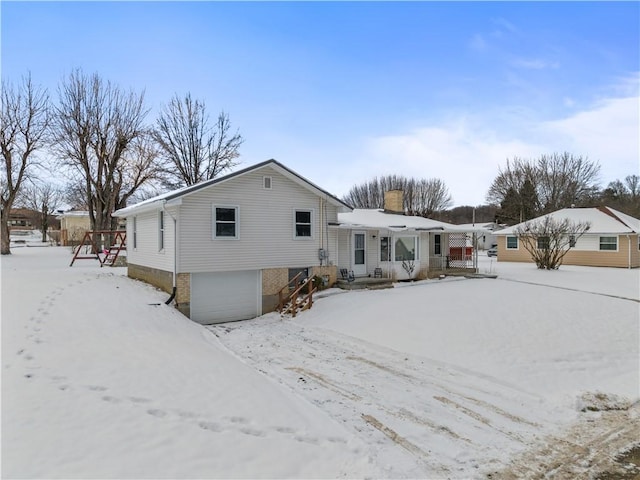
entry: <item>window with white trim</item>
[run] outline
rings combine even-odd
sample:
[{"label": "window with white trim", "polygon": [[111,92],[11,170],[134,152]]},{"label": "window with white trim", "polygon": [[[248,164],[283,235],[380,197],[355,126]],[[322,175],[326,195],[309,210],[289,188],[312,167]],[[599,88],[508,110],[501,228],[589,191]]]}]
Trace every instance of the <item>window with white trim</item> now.
[{"label": "window with white trim", "polygon": [[160,209],[158,217],[158,248],[160,251],[164,249],[164,233],[165,229],[164,218],[164,211]]},{"label": "window with white trim", "polygon": [[137,247],[137,217],[134,216],[133,219],[132,223],[133,243],[133,248],[136,249]]},{"label": "window with white trim", "polygon": [[387,262],[391,260],[391,248],[390,237],[386,236],[382,236],[384,237],[380,237],[380,261]]},{"label": "window with white trim", "polygon": [[395,241],[395,261],[413,260],[417,260],[417,237],[397,237]]},{"label": "window with white trim", "polygon": [[295,233],[294,231],[295,238],[310,238],[312,235],[312,210],[295,210],[294,214],[295,216]]},{"label": "window with white trim", "polygon": [[214,226],[213,237],[220,239],[238,239],[238,207],[234,206],[213,206],[213,224]]},{"label": "window with white trim", "polygon": [[506,239],[506,249],[518,249],[518,237],[514,236],[507,236]]},{"label": "window with white trim", "polygon": [[604,251],[618,251],[617,239],[618,241],[617,236],[599,236],[599,250]]}]

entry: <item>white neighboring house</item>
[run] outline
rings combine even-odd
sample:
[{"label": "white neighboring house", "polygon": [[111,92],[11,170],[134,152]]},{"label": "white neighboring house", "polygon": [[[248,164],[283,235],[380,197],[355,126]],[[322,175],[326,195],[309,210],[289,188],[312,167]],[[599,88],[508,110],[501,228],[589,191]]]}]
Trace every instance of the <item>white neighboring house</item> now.
[{"label": "white neighboring house", "polygon": [[[565,208],[528,221],[535,222],[550,217],[559,221],[567,219],[575,223],[580,222],[589,222],[590,228],[584,235],[575,240],[563,260],[563,264],[570,265],[620,267],[635,268],[640,266],[640,220],[606,206],[585,208]],[[514,233],[519,226],[526,226],[527,221],[519,224],[495,232],[498,239],[498,261],[532,262],[531,254],[521,245],[520,239]]]},{"label": "white neighboring house", "polygon": [[405,215],[402,211],[402,190],[385,191],[385,209],[359,209],[338,214],[338,222],[329,226],[330,230],[336,231],[336,245],[338,264],[341,270],[352,271],[355,277],[374,277],[378,275],[396,280],[405,280],[411,277],[405,267],[411,265],[414,269],[411,278],[419,279],[431,277],[456,270],[466,270],[475,271],[477,267],[477,259],[471,246],[474,233],[482,231],[480,225],[474,228],[455,225],[422,217]]},{"label": "white neighboring house", "polygon": [[337,277],[336,257],[329,245],[336,245],[336,232],[327,228],[328,224],[337,222],[338,212],[351,210],[346,204],[275,160],[269,160],[225,176],[210,180],[161,195],[115,212],[114,216],[127,218],[128,276],[146,281],[174,294],[177,308],[194,321],[207,324],[252,318],[275,309],[278,302],[278,293],[296,273],[303,270],[306,274],[324,276],[332,285]]},{"label": "white neighboring house", "polygon": [[487,250],[497,244],[497,238],[494,233],[495,231],[504,227],[494,222],[484,223],[475,222],[477,223],[461,224],[457,224],[458,227],[471,230],[476,231],[477,235],[478,249],[483,250]]}]

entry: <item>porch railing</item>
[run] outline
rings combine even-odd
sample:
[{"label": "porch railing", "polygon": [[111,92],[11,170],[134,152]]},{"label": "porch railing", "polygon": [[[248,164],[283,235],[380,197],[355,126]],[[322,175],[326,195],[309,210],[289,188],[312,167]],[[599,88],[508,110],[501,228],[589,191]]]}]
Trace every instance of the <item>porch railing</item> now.
[{"label": "porch railing", "polygon": [[429,270],[441,270],[458,269],[465,268],[463,269],[474,268],[473,255],[456,255],[429,256]]}]

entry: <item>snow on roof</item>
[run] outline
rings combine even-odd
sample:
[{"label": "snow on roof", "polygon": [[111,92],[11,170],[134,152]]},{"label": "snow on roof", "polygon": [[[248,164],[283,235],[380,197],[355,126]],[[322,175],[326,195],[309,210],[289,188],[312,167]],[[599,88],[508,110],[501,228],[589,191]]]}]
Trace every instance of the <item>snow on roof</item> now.
[{"label": "snow on roof", "polygon": [[476,223],[456,224],[456,225],[461,228],[470,229],[474,230],[479,229],[491,231],[495,230],[496,224],[492,222],[484,222],[486,223],[478,222],[474,222]]},{"label": "snow on roof", "polygon": [[57,219],[71,217],[86,217],[90,216],[88,211],[74,210],[75,211],[70,211],[64,212],[56,217]]},{"label": "snow on roof", "polygon": [[480,224],[474,228],[468,228],[418,216],[413,216],[389,213],[385,213],[383,209],[355,209],[351,212],[343,213],[338,213],[338,218],[339,226],[354,228],[380,228],[394,231],[415,230],[428,230],[450,232],[460,232],[477,231],[482,230]]},{"label": "snow on roof", "polygon": [[[600,233],[623,234],[640,233],[640,220],[632,217],[609,207],[590,207],[588,208],[567,208],[556,211],[529,221],[530,222],[550,217],[556,220],[562,220],[567,219],[573,222],[589,222],[590,226],[589,233],[596,234]],[[524,226],[527,222],[522,223],[494,232],[497,235],[506,235],[513,234],[515,230],[518,226]]]}]

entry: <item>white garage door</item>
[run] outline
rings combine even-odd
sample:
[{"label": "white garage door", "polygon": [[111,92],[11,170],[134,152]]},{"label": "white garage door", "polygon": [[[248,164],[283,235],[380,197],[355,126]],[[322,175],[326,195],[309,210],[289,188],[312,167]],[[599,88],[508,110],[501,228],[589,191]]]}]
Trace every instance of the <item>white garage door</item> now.
[{"label": "white garage door", "polygon": [[191,275],[191,300],[190,305],[191,319],[199,323],[208,324],[253,318],[259,315],[261,310],[260,285],[260,271],[237,271],[235,272],[213,273],[195,273]]}]

